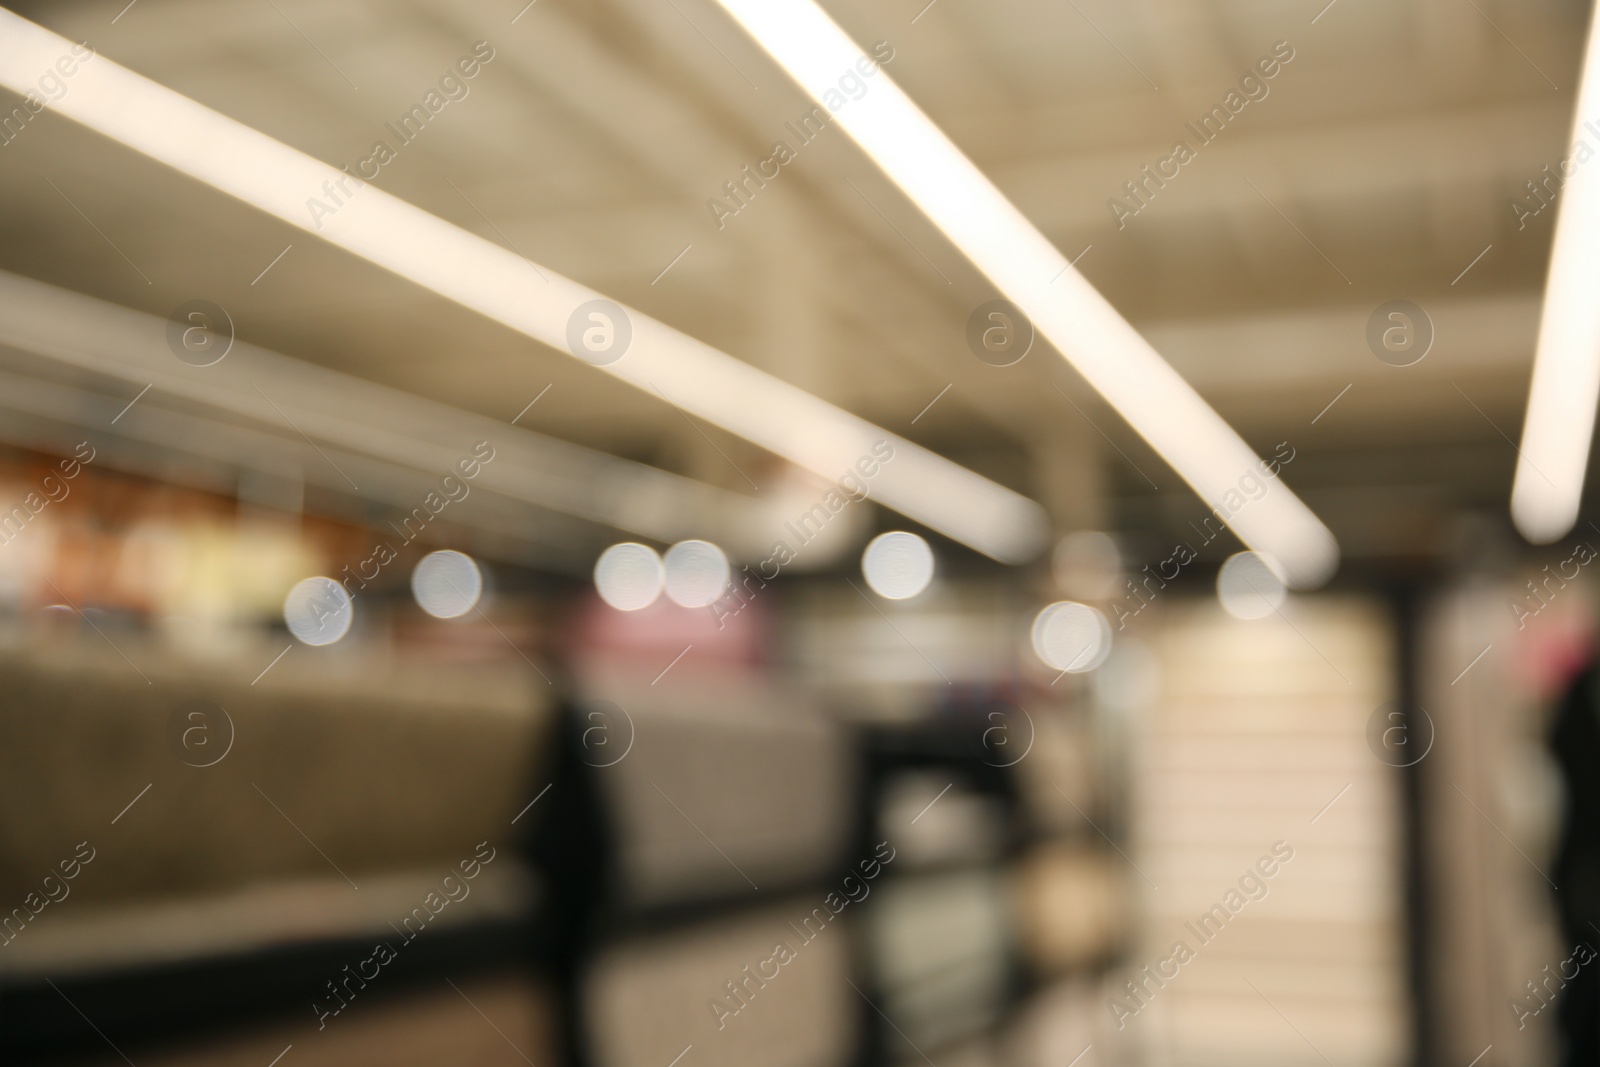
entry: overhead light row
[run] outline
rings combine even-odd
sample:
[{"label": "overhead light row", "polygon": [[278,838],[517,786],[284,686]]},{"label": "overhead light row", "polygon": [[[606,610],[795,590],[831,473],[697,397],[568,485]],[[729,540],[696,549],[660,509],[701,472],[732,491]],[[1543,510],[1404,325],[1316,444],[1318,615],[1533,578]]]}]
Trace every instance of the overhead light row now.
[{"label": "overhead light row", "polygon": [[[684,608],[707,608],[728,594],[732,575],[727,556],[713,543],[693,539],[673,545],[663,557],[647,545],[630,542],[613,545],[601,555],[594,568],[594,584],[602,600],[619,611],[639,611],[655,603],[664,591],[670,601]],[[1086,673],[1097,669],[1111,653],[1114,635],[1101,610],[1077,601],[1056,601],[1037,612],[1029,632],[1034,652],[1045,665],[1066,673]],[[424,612],[438,619],[458,618],[477,608],[486,585],[479,564],[465,553],[449,549],[430,552],[414,567],[410,583],[413,597]],[[877,595],[893,600],[911,599],[928,588],[934,573],[933,553],[926,540],[913,533],[895,531],[876,536],[863,552],[861,564],[864,578]],[[286,627],[302,643],[321,647],[340,641],[354,622],[354,598],[340,582],[325,576],[312,576],[295,583],[284,600],[283,616]],[[1217,574],[1217,597],[1226,611],[1238,619],[1258,619],[1276,613],[1288,595],[1276,562],[1247,551],[1230,556]]]},{"label": "overhead light row", "polygon": [[[734,576],[726,555],[717,545],[699,539],[675,543],[663,556],[649,546],[631,541],[610,546],[597,560],[593,574],[595,589],[603,601],[619,611],[636,611],[652,606],[664,592],[668,599],[681,607],[700,608],[712,606],[730,594]],[[901,600],[915,597],[926,589],[934,577],[934,556],[926,540],[913,532],[895,531],[877,535],[864,549],[861,562],[862,575],[871,589],[886,599]]]},{"label": "overhead light row", "polygon": [[730,582],[731,568],[726,556],[717,545],[701,540],[691,540],[672,545],[664,558],[649,546],[631,542],[611,546],[599,558],[594,569],[594,583],[601,598],[612,607],[624,611],[640,610],[653,604],[664,591],[672,602],[687,608],[708,607],[722,597]]},{"label": "overhead light row", "polygon": [[[458,618],[475,609],[482,597],[484,582],[479,565],[469,556],[456,550],[437,550],[425,555],[413,570],[411,584],[414,599],[424,612],[438,619]],[[322,646],[334,644],[347,635],[354,621],[354,598],[340,581],[324,576],[312,576],[297,582],[285,597],[283,615],[285,625],[292,635],[304,644]]]},{"label": "overhead light row", "polygon": [[[527,336],[575,357],[832,481],[886,440],[896,456],[873,481],[877,501],[997,560],[1021,563],[1041,551],[1048,537],[1048,517],[1036,503],[765,372],[366,183],[350,193],[352,176],[98,55],[77,67],[68,92],[48,105],[69,118]],[[0,84],[25,94],[74,43],[8,11],[0,11]],[[312,215],[306,203],[343,184],[348,192],[336,213]],[[608,332],[598,356],[586,341],[590,328]]]}]

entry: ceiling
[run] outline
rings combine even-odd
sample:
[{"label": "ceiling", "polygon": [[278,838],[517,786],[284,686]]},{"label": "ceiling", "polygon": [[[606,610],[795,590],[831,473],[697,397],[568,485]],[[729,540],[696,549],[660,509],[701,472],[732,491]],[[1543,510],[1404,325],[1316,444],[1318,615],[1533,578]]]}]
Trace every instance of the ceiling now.
[{"label": "ceiling", "polygon": [[[1588,5],[1564,0],[1073,0],[833,2],[825,6],[859,43],[890,42],[895,58],[884,68],[1070,259],[1261,452],[1289,440],[1297,455],[1285,476],[1355,555],[1419,551],[1453,510],[1506,508],[1555,211],[1519,222],[1510,200],[1565,154]],[[298,0],[15,3],[20,13],[210,107],[334,165],[353,164],[479,40],[495,57],[375,179],[380,187],[1040,500],[1064,527],[1108,522],[1161,531],[1207,510],[1044,345],[1012,368],[989,367],[966,349],[966,317],[994,291],[834,127],[801,146],[785,128],[811,105],[712,0],[526,0],[309,3]],[[775,461],[715,427],[691,434],[671,406],[52,114],[0,149],[0,268],[161,316],[197,297],[225,306],[244,341],[507,422],[549,386],[519,425],[733,490]],[[1377,360],[1364,341],[1369,314],[1400,297],[1423,306],[1437,333],[1426,359],[1402,369]],[[1294,56],[1211,144],[1188,131],[1275,47]],[[707,202],[783,139],[797,157],[720,227]],[[1120,227],[1108,202],[1183,139],[1196,157]]]}]

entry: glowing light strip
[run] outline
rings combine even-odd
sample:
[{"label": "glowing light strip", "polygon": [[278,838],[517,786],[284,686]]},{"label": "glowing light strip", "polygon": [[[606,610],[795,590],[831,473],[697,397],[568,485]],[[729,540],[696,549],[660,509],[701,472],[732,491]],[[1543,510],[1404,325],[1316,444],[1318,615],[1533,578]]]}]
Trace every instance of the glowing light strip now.
[{"label": "glowing light strip", "polygon": [[[580,306],[604,296],[370,185],[357,188],[349,175],[97,55],[76,65],[63,95],[48,107],[98,132],[536,340],[567,352],[567,321]],[[1048,536],[1047,516],[1036,503],[637,311],[623,307],[632,322],[632,345],[618,362],[599,368],[830,480],[839,479],[882,439],[893,443],[896,458],[873,478],[872,494],[879,502],[995,559],[1018,563],[1040,552]],[[21,94],[37,90],[39,79],[74,48],[73,43],[8,11],[0,11],[0,84]],[[343,182],[335,212],[313,218],[308,200],[328,201]]]},{"label": "glowing light strip", "polygon": [[[771,550],[771,519],[766,507],[754,498],[600,452],[238,341],[222,361],[200,371],[173,358],[165,319],[0,270],[0,344],[127,384],[130,395],[148,385],[156,392],[139,407],[156,406],[158,398],[178,397],[221,414],[224,421],[253,420],[284,433],[293,427],[321,445],[389,467],[399,466],[437,477],[451,468],[465,444],[488,439],[502,455],[499,462],[484,467],[476,483],[508,499],[601,523],[648,538],[667,542],[713,533],[744,553]],[[279,469],[283,454],[243,425],[236,426],[269,472]],[[340,469],[318,460],[310,477]],[[372,487],[361,477],[359,494],[372,497]],[[332,487],[342,491],[351,487],[337,474]],[[159,421],[162,426],[180,417],[167,410]],[[122,431],[138,421],[137,413],[122,421]],[[84,413],[103,419],[91,404]]]},{"label": "glowing light strip", "polygon": [[[1529,395],[1511,501],[1511,513],[1517,528],[1533,543],[1548,543],[1566,534],[1577,521],[1600,393],[1600,163],[1575,162],[1560,190],[1556,227]],[[1572,141],[1589,143],[1600,126],[1600,16],[1592,15],[1585,62],[1578,93]]]},{"label": "glowing light strip", "polygon": [[[1244,543],[1279,560],[1296,588],[1314,587],[1327,579],[1338,565],[1338,547],[1331,533],[1287,487],[1279,484],[1263,498],[1240,508],[1239,482],[1260,463],[1250,448],[1005,197],[881,69],[867,80],[867,91],[840,108],[833,118],[948,238],[960,249],[1207,503],[1220,511]],[[837,101],[841,75],[854,72],[864,52],[812,0],[717,0],[811,96],[826,106],[830,93]]]}]

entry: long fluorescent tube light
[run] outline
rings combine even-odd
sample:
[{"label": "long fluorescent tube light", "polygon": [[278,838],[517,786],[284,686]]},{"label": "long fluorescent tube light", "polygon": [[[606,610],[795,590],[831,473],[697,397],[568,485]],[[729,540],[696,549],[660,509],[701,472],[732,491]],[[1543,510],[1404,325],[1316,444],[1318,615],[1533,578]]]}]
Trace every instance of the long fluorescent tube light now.
[{"label": "long fluorescent tube light", "polygon": [[[280,485],[298,477],[301,487],[323,491],[319,513],[365,525],[374,521],[373,504],[387,505],[398,516],[406,516],[438,482],[410,467],[362,455],[329,450],[329,457],[361,484],[360,496],[351,495],[340,473],[313,452],[308,463],[294,465],[296,441],[231,420],[164,406],[154,392],[107,426],[126,404],[128,394],[108,395],[0,366],[0,442],[22,449],[68,455],[77,441],[90,440],[96,449],[95,465],[227,496],[240,491],[240,471],[261,472]],[[473,545],[473,553],[587,578],[593,570],[593,554],[604,542],[601,528],[554,511],[529,512],[526,502],[476,489],[467,508],[450,507],[445,523],[489,536]]]},{"label": "long fluorescent tube light", "polygon": [[[47,105],[79,123],[551,347],[568,352],[568,323],[579,307],[604,296],[368,184],[351,192],[355,178],[100,56],[77,65],[63,96]],[[873,455],[874,444],[886,440],[895,448],[893,462],[883,464],[871,483],[872,496],[880,503],[994,559],[1016,563],[1036,556],[1048,539],[1049,521],[1039,504],[618,302],[630,317],[633,341],[621,360],[599,368],[833,482]],[[28,94],[60,59],[73,55],[74,43],[9,11],[0,11],[0,85]],[[336,212],[313,219],[307,200],[325,200],[342,182],[347,193]]]},{"label": "long fluorescent tube light", "polygon": [[[1332,575],[1338,563],[1338,546],[1330,531],[1286,486],[1278,485],[1263,498],[1238,507],[1240,479],[1259,468],[1254,452],[1008,200],[881,69],[863,96],[852,98],[832,117],[880,168],[1069,361],[1206,503],[1219,511],[1245,544],[1278,560],[1296,588],[1316,587]],[[840,77],[855,73],[864,53],[812,0],[717,0],[818,103],[839,95]]]},{"label": "long fluorescent tube light", "polygon": [[[1577,522],[1600,394],[1600,166],[1577,161],[1568,174],[1565,167],[1530,389],[1511,499],[1511,515],[1519,531],[1532,543],[1548,543],[1566,534]],[[1600,118],[1600,15],[1591,15],[1585,62],[1578,92],[1571,143],[1587,142]]]},{"label": "long fluorescent tube light", "polygon": [[[300,433],[316,446],[437,477],[450,470],[466,445],[488,439],[501,458],[483,468],[476,484],[506,498],[666,542],[715,534],[723,543],[744,554],[771,550],[770,511],[758,499],[614,456],[239,341],[235,342],[224,360],[199,372],[171,355],[166,319],[0,270],[0,344],[71,367],[126,382],[130,396],[146,385],[155,391],[136,411],[176,397],[235,421],[252,420],[297,440]],[[317,472],[341,470],[344,463],[316,460]],[[364,477],[355,479],[362,495],[372,490]],[[332,487],[351,488],[339,473]]]}]

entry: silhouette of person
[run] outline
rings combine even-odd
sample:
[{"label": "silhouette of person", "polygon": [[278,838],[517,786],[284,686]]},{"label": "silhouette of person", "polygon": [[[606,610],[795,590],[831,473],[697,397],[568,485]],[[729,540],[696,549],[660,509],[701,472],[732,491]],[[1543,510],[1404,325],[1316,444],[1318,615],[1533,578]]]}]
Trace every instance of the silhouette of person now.
[{"label": "silhouette of person", "polygon": [[[1565,786],[1566,800],[1553,874],[1557,907],[1567,949],[1580,944],[1600,947],[1600,677],[1592,665],[1576,678],[1560,703],[1550,735],[1550,743]],[[1563,1067],[1597,1067],[1600,1063],[1600,960],[1580,968],[1562,991],[1557,1009],[1557,1025],[1563,1039]]]}]

